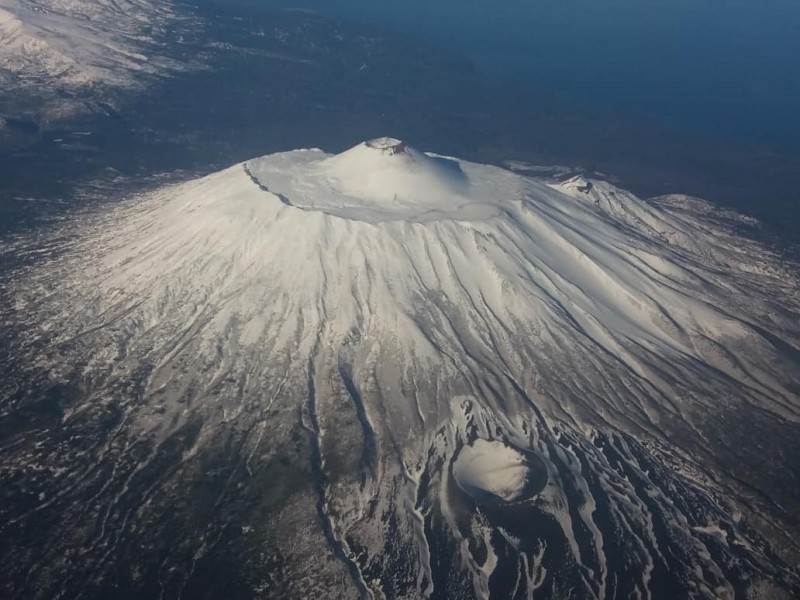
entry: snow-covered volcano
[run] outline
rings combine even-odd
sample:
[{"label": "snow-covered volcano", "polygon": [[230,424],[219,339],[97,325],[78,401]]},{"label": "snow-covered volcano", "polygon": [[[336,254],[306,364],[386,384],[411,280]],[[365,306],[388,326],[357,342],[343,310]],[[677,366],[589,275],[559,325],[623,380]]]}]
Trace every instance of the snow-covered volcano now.
[{"label": "snow-covered volcano", "polygon": [[[382,137],[335,156],[313,149],[270,155],[109,209],[82,223],[57,257],[44,261],[10,284],[14,302],[5,319],[18,327],[15,364],[41,390],[42,377],[69,390],[54,422],[39,426],[60,443],[15,445],[5,470],[36,468],[48,474],[26,489],[38,502],[15,504],[3,514],[9,536],[35,514],[50,514],[46,555],[32,581],[52,581],[48,569],[67,548],[81,547],[81,559],[66,567],[69,585],[99,593],[123,582],[140,595],[155,581],[169,597],[211,594],[204,568],[237,574],[242,596],[439,598],[788,597],[800,590],[796,571],[798,515],[796,439],[800,417],[800,302],[797,276],[764,248],[737,235],[738,220],[689,197],[670,197],[647,202],[599,180],[541,181],[492,167],[416,151],[398,140]],[[32,396],[16,391],[3,414],[22,411]],[[85,447],[87,429],[104,442]]]}]

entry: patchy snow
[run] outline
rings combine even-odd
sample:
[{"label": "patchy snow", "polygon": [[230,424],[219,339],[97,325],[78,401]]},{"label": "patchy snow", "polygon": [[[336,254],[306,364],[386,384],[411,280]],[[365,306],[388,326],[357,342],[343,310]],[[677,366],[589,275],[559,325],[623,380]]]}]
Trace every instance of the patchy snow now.
[{"label": "patchy snow", "polygon": [[179,11],[169,3],[152,0],[0,0],[0,70],[18,78],[17,84],[43,82],[76,89],[100,83],[115,87],[129,87],[139,85],[141,76],[178,68],[177,64],[163,58],[162,47],[167,28],[180,20]]}]

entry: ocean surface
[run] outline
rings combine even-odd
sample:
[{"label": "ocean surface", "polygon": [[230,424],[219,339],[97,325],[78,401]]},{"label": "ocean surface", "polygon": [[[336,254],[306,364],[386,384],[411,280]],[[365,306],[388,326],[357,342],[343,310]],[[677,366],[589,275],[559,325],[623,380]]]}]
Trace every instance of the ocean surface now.
[{"label": "ocean surface", "polygon": [[656,119],[669,126],[726,141],[800,149],[800,4],[794,0],[766,0],[759,2],[740,0],[490,0],[406,0],[402,2],[379,0],[237,0],[242,3],[271,7],[301,7],[344,19],[384,24],[395,30],[433,40],[465,54],[485,73],[560,94],[566,99],[591,108]]}]

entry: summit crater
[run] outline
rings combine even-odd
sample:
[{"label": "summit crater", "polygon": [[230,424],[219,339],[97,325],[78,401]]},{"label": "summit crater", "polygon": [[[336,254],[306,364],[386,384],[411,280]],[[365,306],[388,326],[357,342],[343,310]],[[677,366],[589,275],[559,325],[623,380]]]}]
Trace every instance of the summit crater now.
[{"label": "summit crater", "polygon": [[348,219],[375,223],[389,221],[484,220],[499,213],[496,191],[487,185],[484,178],[474,176],[471,164],[451,158],[419,151],[402,141],[391,137],[381,137],[361,143],[339,154],[331,155],[316,149],[295,151],[270,155],[247,162],[245,168],[252,180],[265,190],[277,195],[285,204],[304,210],[316,211]]}]

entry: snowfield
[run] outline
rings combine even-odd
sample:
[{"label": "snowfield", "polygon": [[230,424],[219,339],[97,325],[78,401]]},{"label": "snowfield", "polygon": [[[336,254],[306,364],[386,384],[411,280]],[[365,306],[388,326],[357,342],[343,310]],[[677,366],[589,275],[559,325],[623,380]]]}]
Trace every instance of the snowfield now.
[{"label": "snowfield", "polygon": [[[69,580],[100,594],[137,564],[132,590],[146,591],[150,576],[172,594],[191,593],[205,562],[235,556],[248,595],[399,598],[576,597],[792,597],[800,588],[793,561],[798,501],[788,483],[795,468],[789,449],[800,420],[800,289],[796,274],[765,248],[742,237],[734,222],[700,201],[678,196],[645,201],[599,180],[536,180],[506,170],[417,151],[396,139],[380,138],[333,157],[318,149],[267,156],[112,207],[59,232],[50,255],[5,283],[13,302],[2,316],[15,332],[14,368],[35,385],[68,388],[70,399],[58,403],[58,423],[40,427],[68,435],[58,447],[20,444],[7,451],[4,469],[44,469],[57,493],[2,513],[10,532],[38,514],[51,514],[48,554],[28,581],[49,581],[48,561],[68,547],[80,547],[82,559],[69,567]],[[28,398],[17,385],[2,414],[23,411]],[[534,494],[524,493],[535,461],[544,481]],[[73,531],[68,524],[90,516],[101,525]],[[104,432],[96,445],[82,446],[85,429]],[[35,252],[36,244],[22,243],[6,252]]]}]

